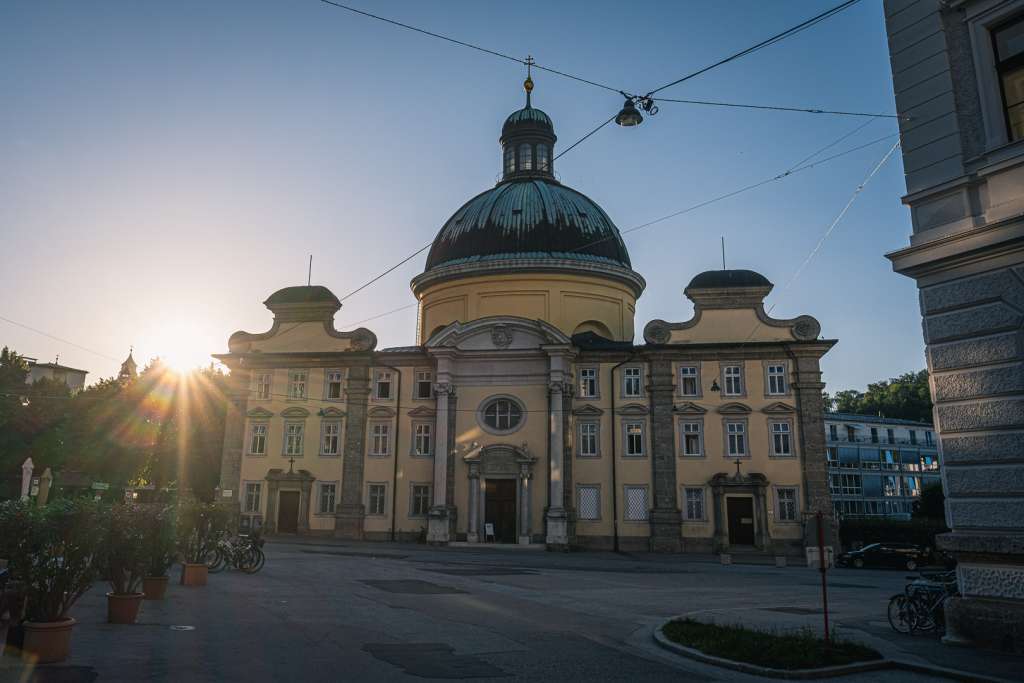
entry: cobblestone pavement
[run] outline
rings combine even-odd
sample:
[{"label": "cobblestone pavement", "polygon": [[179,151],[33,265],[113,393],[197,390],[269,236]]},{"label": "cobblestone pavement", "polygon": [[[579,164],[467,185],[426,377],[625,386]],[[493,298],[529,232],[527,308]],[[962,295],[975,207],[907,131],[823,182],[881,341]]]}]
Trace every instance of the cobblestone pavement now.
[{"label": "cobblestone pavement", "polygon": [[[206,588],[185,588],[172,581],[166,601],[145,603],[137,625],[119,626],[105,624],[105,586],[97,586],[77,604],[72,658],[63,666],[40,668],[28,680],[68,683],[83,681],[241,681],[452,680],[751,681],[760,679],[682,659],[657,647],[651,638],[654,625],[674,615],[702,612],[724,620],[779,628],[820,623],[820,584],[817,572],[804,568],[736,564],[722,567],[712,557],[633,555],[602,553],[557,554],[529,551],[342,543],[297,540],[268,542],[265,570],[251,577],[234,571],[212,576]],[[910,660],[1016,679],[1024,658],[946,647],[931,638],[894,635],[885,620],[886,600],[903,586],[903,573],[849,569],[829,572],[832,619],[846,633]],[[944,679],[899,670],[842,677],[842,681],[920,681]],[[9,680],[25,680],[15,660],[8,658],[0,672]]]}]

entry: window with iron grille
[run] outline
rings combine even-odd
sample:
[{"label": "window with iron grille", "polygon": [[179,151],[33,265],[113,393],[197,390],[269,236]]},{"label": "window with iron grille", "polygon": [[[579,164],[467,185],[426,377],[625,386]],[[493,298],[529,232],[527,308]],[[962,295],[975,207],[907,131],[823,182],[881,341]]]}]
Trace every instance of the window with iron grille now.
[{"label": "window with iron grille", "polygon": [[596,520],[600,519],[600,487],[596,485],[579,485],[577,488],[577,511],[578,519],[583,520]]},{"label": "window with iron grille", "polygon": [[705,521],[705,492],[703,487],[686,487],[684,490],[684,518],[688,521]]},{"label": "window with iron grille", "polygon": [[625,521],[644,521],[648,519],[647,486],[643,486],[625,485],[624,490],[625,507],[624,514]]},{"label": "window with iron grille", "polygon": [[372,515],[385,515],[386,484],[374,484],[372,483],[368,485],[368,510],[367,514]]},{"label": "window with iron grille", "polygon": [[791,446],[791,425],[787,422],[772,422],[771,426],[773,454],[777,456],[788,456],[792,455]]},{"label": "window with iron grille", "polygon": [[579,398],[595,398],[598,394],[598,389],[597,368],[581,368],[579,371]]},{"label": "window with iron grille", "polygon": [[432,425],[428,423],[415,423],[414,442],[414,455],[432,455]]},{"label": "window with iron grille", "polygon": [[380,400],[387,400],[391,398],[392,373],[389,371],[378,371],[375,376],[374,394],[374,398]]},{"label": "window with iron grille", "polygon": [[306,399],[306,394],[308,374],[305,370],[293,370],[289,372],[289,384],[288,397],[291,399]]},{"label": "window with iron grille", "polygon": [[767,366],[768,389],[767,393],[771,395],[784,395],[786,392],[786,366],[783,364],[772,364]]},{"label": "window with iron grille", "polygon": [[681,440],[684,456],[702,456],[701,429],[701,422],[683,422],[681,425]]},{"label": "window with iron grille", "polygon": [[628,367],[623,370],[623,393],[625,397],[641,397],[641,368],[637,367]]},{"label": "window with iron grille", "polygon": [[625,439],[626,445],[625,452],[625,456],[640,457],[644,455],[644,422],[629,422],[625,424]]},{"label": "window with iron grille", "polygon": [[582,422],[579,426],[579,448],[578,455],[582,457],[594,457],[598,456],[598,439],[599,427],[597,422]]},{"label": "window with iron grille", "polygon": [[386,423],[374,423],[371,428],[371,446],[370,455],[375,456],[385,456],[389,455],[390,443],[390,424]]},{"label": "window with iron grille", "polygon": [[733,457],[744,456],[747,454],[745,436],[745,422],[731,421],[726,423],[728,456]]},{"label": "window with iron grille", "polygon": [[259,513],[261,501],[261,483],[257,482],[248,482],[245,484],[244,499],[244,503],[243,512],[248,513]]},{"label": "window with iron grille", "polygon": [[266,423],[252,423],[250,430],[250,435],[249,454],[254,455],[266,455],[267,434],[268,426]]},{"label": "window with iron grille", "polygon": [[411,488],[411,495],[410,516],[425,516],[429,513],[430,507],[430,493],[431,489],[430,485],[422,484],[414,484]]},{"label": "window with iron grille", "polygon": [[318,511],[319,514],[331,514],[335,512],[336,490],[336,483],[319,482]]},{"label": "window with iron grille", "polygon": [[335,421],[325,422],[322,423],[321,455],[338,455],[340,451],[340,430],[341,426],[340,422]]},{"label": "window with iron grille", "polygon": [[797,505],[797,489],[793,487],[778,487],[776,490],[776,496],[778,505],[777,516],[778,521],[784,522],[797,521],[798,506]]},{"label": "window with iron grille", "polygon": [[680,394],[683,396],[698,396],[698,368],[695,366],[683,366],[679,368],[680,378]]},{"label": "window with iron grille", "polygon": [[302,456],[303,452],[303,441],[304,423],[293,422],[285,424],[284,456]]},{"label": "window with iron grille", "polygon": [[743,394],[742,383],[742,367],[738,365],[730,365],[724,367],[724,383],[725,385],[723,393],[730,396],[738,396]]},{"label": "window with iron grille", "polygon": [[256,398],[262,400],[267,400],[271,398],[272,382],[272,373],[261,373],[255,376],[255,388]]},{"label": "window with iron grille", "polygon": [[327,370],[325,377],[325,398],[329,400],[339,400],[342,398],[344,373],[340,370]]},{"label": "window with iron grille", "polygon": [[415,395],[415,399],[428,399],[432,398],[432,372],[429,370],[416,370]]}]

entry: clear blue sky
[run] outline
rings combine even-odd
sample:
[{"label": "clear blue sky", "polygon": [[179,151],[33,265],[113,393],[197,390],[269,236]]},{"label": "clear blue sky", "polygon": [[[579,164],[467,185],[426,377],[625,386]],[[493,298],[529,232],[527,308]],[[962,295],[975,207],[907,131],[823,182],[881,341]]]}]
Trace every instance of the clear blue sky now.
[{"label": "clear blue sky", "polygon": [[[225,348],[234,330],[264,331],[272,318],[260,302],[279,287],[305,283],[307,254],[314,253],[313,280],[342,295],[425,243],[466,199],[492,185],[500,169],[497,139],[503,117],[521,105],[523,71],[518,65],[347,13],[317,1],[45,2],[13,0],[0,5],[0,231],[0,314],[120,359],[134,343],[138,361],[160,354],[193,364]],[[776,283],[774,317],[814,314],[827,336],[841,340],[823,363],[829,389],[862,387],[868,382],[925,366],[915,285],[893,272],[883,254],[906,245],[910,229],[899,153],[877,175],[814,260],[787,292],[784,286],[859,183],[895,138],[811,170],[625,237],[635,267],[649,282],[637,309],[637,331],[650,319],[686,320],[693,310],[681,290],[695,273],[720,266],[719,237],[726,236],[729,267],[759,270]],[[838,3],[829,2],[741,0],[726,2],[362,2],[356,5],[381,14],[634,91],[645,91],[734,52]],[[591,196],[622,230],[780,172],[861,123],[861,119],[667,104],[637,129],[609,126],[555,163],[562,181]],[[816,28],[662,93],[674,97],[882,112],[894,111],[881,2],[867,0]],[[560,150],[619,109],[619,96],[550,74],[536,73],[535,104],[553,116]],[[0,321],[0,342],[29,355],[89,369],[91,381],[116,373],[117,363]],[[423,266],[423,255],[344,304],[338,327],[414,302],[407,283]],[[368,323],[385,346],[415,343],[415,307]],[[878,120],[831,151],[846,149],[896,131],[893,119]]]}]

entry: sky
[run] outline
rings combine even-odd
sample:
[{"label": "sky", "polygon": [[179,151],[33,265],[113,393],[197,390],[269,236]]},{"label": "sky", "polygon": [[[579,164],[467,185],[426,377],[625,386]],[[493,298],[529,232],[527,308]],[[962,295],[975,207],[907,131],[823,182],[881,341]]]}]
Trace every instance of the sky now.
[{"label": "sky", "polygon": [[[273,318],[260,302],[280,287],[305,284],[309,254],[313,255],[312,279],[341,297],[427,243],[463,202],[494,184],[501,170],[498,137],[504,116],[523,105],[523,66],[346,12],[316,0],[182,0],[178,2],[7,0],[0,9],[0,316],[66,341],[61,342],[0,319],[0,343],[29,356],[89,370],[89,382],[114,375],[132,345],[139,363],[158,355],[180,366],[206,365],[236,330],[265,331]],[[819,166],[625,236],[634,267],[649,283],[636,309],[637,335],[649,319],[687,320],[693,308],[681,291],[696,273],[721,267],[720,238],[725,237],[727,266],[761,271],[777,286],[766,302],[775,318],[811,314],[821,322],[823,336],[840,340],[821,363],[828,391],[855,387],[925,366],[915,284],[892,270],[884,254],[906,246],[911,229],[899,152],[881,168],[807,265],[802,265],[856,189],[897,138],[892,137]],[[839,1],[616,2],[350,0],[356,7],[631,91],[645,92],[756,43],[834,5]],[[609,125],[554,163],[561,181],[595,199],[622,231],[783,172],[867,121],[859,118],[664,103],[659,113],[633,129]],[[660,93],[668,97],[882,113],[895,113],[881,2],[865,0],[820,25]],[[370,326],[382,347],[415,344],[416,307],[369,319],[415,302],[408,285],[425,263],[425,253],[345,302],[335,321],[339,329]],[[548,73],[535,72],[534,104],[553,117],[560,151],[618,111],[620,95]],[[877,119],[818,158],[897,133],[892,118]]]}]

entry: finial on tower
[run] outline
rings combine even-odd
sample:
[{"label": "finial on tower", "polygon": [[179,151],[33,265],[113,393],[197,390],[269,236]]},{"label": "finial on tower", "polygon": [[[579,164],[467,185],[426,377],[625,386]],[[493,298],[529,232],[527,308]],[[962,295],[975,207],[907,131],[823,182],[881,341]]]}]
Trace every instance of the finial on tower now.
[{"label": "finial on tower", "polygon": [[536,62],[529,54],[524,62],[527,66],[528,73],[525,81],[524,82],[524,88],[526,92],[526,107],[531,109],[531,95],[534,85],[532,78],[532,66]]}]

